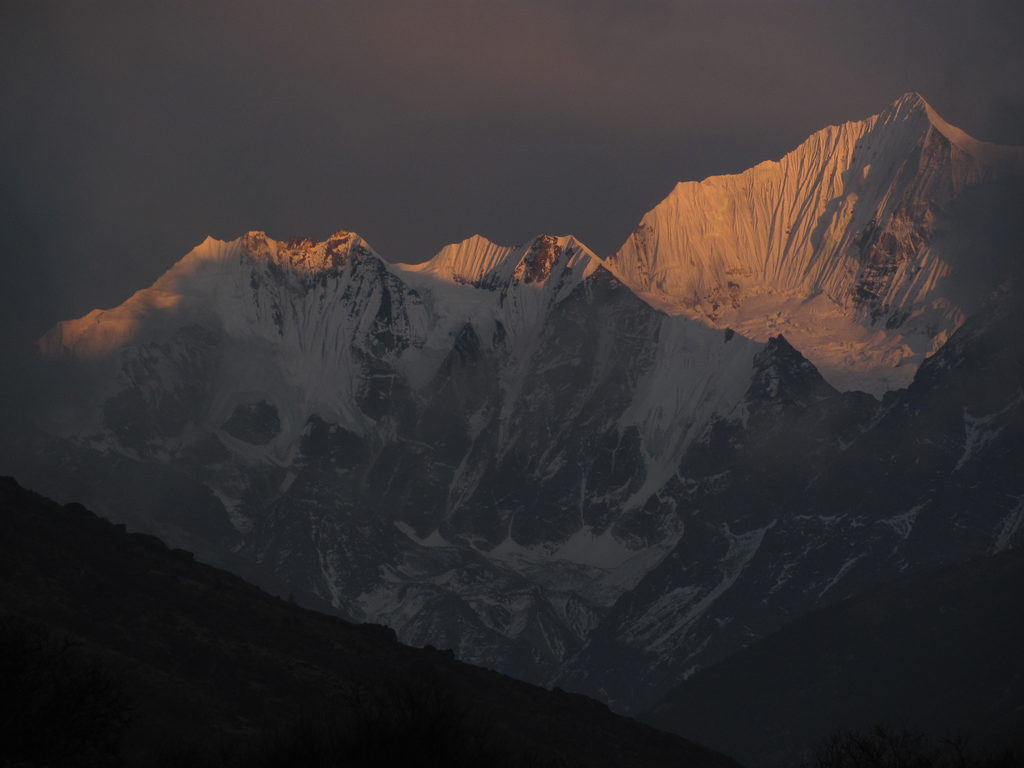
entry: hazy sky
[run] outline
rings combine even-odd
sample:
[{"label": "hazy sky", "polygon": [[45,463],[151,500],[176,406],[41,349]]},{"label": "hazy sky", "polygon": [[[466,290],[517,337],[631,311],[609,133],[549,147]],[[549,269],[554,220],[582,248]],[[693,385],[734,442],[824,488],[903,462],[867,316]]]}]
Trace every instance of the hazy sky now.
[{"label": "hazy sky", "polygon": [[0,136],[4,277],[0,284],[2,345],[36,337],[57,320],[115,304],[149,283],[207,234],[227,240],[255,228],[279,238],[354,229],[391,261],[422,261],[446,243],[479,232],[499,242],[521,242],[538,233],[574,234],[603,256],[613,251],[676,181],[740,170],[790,150],[818,127],[876,113],[903,91],[918,90],[948,120],[980,139],[1024,144],[1024,2],[969,2],[562,0],[198,1],[2,0],[0,6]]}]

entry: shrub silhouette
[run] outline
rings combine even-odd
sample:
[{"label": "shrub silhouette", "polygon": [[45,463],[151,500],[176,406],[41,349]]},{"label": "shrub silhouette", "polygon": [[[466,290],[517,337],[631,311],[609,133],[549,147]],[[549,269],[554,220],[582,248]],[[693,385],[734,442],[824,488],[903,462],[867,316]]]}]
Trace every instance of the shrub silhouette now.
[{"label": "shrub silhouette", "polygon": [[96,768],[121,765],[119,742],[128,714],[123,685],[119,676],[89,656],[70,637],[56,638],[40,625],[18,616],[0,615],[0,766],[65,766],[69,768]]},{"label": "shrub silhouette", "polygon": [[558,758],[540,757],[499,724],[492,723],[465,703],[432,674],[415,672],[400,682],[381,682],[338,692],[329,706],[307,709],[280,727],[264,732],[249,743],[207,752],[188,746],[165,756],[159,768],[364,768],[386,766],[407,766],[418,768],[574,768],[575,764]]},{"label": "shrub silhouette", "polygon": [[967,747],[967,739],[959,738],[936,741],[919,732],[879,725],[868,731],[846,731],[835,734],[818,748],[812,765],[818,768],[1019,768],[1024,765],[1024,750],[1015,747],[979,755]]},{"label": "shrub silhouette", "polygon": [[362,686],[337,694],[336,708],[328,716],[303,715],[284,731],[266,736],[243,764],[252,768],[284,768],[297,765],[325,768],[393,765],[456,768],[513,768],[569,768],[562,760],[543,759],[525,749],[512,735],[474,711],[430,674],[412,676],[401,682]]}]

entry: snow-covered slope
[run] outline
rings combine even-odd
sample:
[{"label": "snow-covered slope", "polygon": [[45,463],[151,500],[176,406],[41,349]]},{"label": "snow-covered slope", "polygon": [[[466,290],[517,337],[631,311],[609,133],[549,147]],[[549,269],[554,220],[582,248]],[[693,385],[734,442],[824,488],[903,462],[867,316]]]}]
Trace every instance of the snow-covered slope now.
[{"label": "snow-covered slope", "polygon": [[[184,372],[206,388],[201,406],[203,420],[218,426],[228,421],[235,409],[263,399],[276,409],[282,427],[272,444],[260,451],[290,447],[312,412],[362,433],[373,426],[359,408],[352,370],[364,353],[395,361],[423,344],[428,334],[428,314],[420,298],[392,274],[392,270],[356,233],[339,232],[319,244],[307,239],[278,242],[259,232],[251,232],[229,243],[207,238],[155,282],[114,309],[93,311],[81,318],[60,323],[39,341],[43,354],[52,358],[70,357],[88,361],[104,370],[120,366],[105,382],[107,394],[137,384],[142,372],[123,365],[126,357],[159,355],[161,343],[196,348],[191,338],[181,339],[181,329],[194,329],[219,349],[211,369]],[[160,381],[152,381],[147,391],[155,398],[162,397]],[[287,451],[276,451],[277,458],[286,461]]]},{"label": "snow-covered slope", "polygon": [[758,354],[749,392],[737,411],[714,425],[685,456],[678,472],[660,492],[657,501],[677,508],[686,531],[672,551],[614,606],[580,651],[564,665],[555,683],[596,694],[621,707],[643,709],[668,689],[664,682],[681,679],[728,656],[812,608],[836,602],[872,586],[904,575],[1024,545],[1024,478],[1018,469],[1024,462],[1024,390],[1020,377],[1024,348],[1009,342],[1024,332],[1024,313],[1019,293],[1009,293],[971,318],[918,370],[911,387],[889,394],[881,404],[862,392],[836,393],[797,351],[777,337]]},{"label": "snow-covered slope", "polygon": [[386,264],[354,233],[338,233],[324,242],[276,242],[260,232],[231,241],[206,240],[152,285],[116,308],[57,325],[40,343],[44,354],[71,364],[93,392],[74,419],[62,413],[57,432],[69,440],[69,475],[101,475],[109,466],[137,473],[158,472],[176,495],[203,497],[204,525],[161,514],[146,516],[144,500],[91,496],[86,500],[118,518],[134,503],[143,508],[140,523],[193,548],[195,535],[222,537],[202,549],[242,554],[285,583],[349,616],[391,624],[407,641],[457,647],[462,657],[543,680],[579,645],[617,598],[657,564],[682,532],[670,511],[646,512],[646,502],[675,472],[684,453],[714,419],[733,410],[747,389],[759,343],[651,309],[603,267],[596,256],[572,237],[540,236],[522,246],[504,247],[478,237],[448,246],[424,265]]},{"label": "snow-covered slope", "polygon": [[[542,235],[518,246],[501,246],[478,236],[447,246],[425,264],[389,264],[354,233],[284,243],[256,231],[229,242],[207,239],[149,287],[115,308],[56,325],[39,343],[57,375],[40,408],[42,430],[15,445],[4,462],[26,482],[58,498],[77,500],[307,602],[358,619],[388,623],[408,642],[454,648],[460,657],[529,679],[584,689],[627,710],[792,615],[905,568],[1021,541],[1017,448],[1003,426],[1020,415],[1019,362],[1003,344],[1018,326],[1005,319],[956,329],[1019,265],[1020,223],[1002,177],[1022,168],[1020,152],[982,145],[946,124],[917,96],[906,96],[875,118],[821,130],[788,156],[740,174],[681,185],[650,214],[618,253],[604,262],[574,238]],[[838,389],[857,387],[879,393],[913,378],[913,387],[882,400]],[[986,365],[992,379],[971,376]]]},{"label": "snow-covered slope", "polygon": [[658,308],[734,329],[760,341],[783,332],[837,387],[881,393],[908,384],[921,359],[937,350],[985,297],[985,287],[965,295],[961,285],[988,255],[963,250],[950,235],[956,203],[973,187],[1024,168],[1024,149],[982,144],[942,120],[918,94],[905,95],[874,117],[822,129],[780,160],[765,162],[740,174],[682,183],[646,216],[609,264],[614,273]]}]

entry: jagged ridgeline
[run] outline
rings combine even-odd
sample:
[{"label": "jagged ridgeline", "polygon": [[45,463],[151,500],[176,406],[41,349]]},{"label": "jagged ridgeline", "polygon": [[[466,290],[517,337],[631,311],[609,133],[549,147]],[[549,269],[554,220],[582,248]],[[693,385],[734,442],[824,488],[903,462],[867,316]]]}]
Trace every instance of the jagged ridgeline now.
[{"label": "jagged ridgeline", "polygon": [[726,656],[794,616],[906,571],[1019,543],[1022,536],[1019,358],[1013,278],[1019,254],[1021,150],[983,145],[946,123],[918,96],[908,94],[874,117],[824,129],[786,156],[737,175],[681,184],[649,214],[617,253],[602,260],[573,237],[544,236],[511,248],[474,236],[417,265],[388,263],[355,233],[282,243],[256,231],[228,243],[208,238],[153,284],[117,307],[58,324],[39,344],[57,383],[41,393],[39,428],[8,452],[10,471],[52,496],[79,501],[315,607],[392,626],[403,641],[454,649],[459,658],[531,680],[586,691],[630,712],[649,705],[691,672]]}]

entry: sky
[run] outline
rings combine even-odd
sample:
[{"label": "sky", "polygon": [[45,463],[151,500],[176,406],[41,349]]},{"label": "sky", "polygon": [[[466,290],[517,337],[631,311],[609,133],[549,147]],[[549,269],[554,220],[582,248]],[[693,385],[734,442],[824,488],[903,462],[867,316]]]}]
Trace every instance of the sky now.
[{"label": "sky", "polygon": [[478,232],[500,243],[522,243],[539,233],[574,234],[602,256],[614,252],[644,214],[679,181],[735,172],[786,153],[819,127],[876,114],[901,93],[917,90],[950,122],[982,140],[1024,145],[1024,3],[809,0],[517,0],[227,1],[1,0],[0,10],[0,157],[4,280],[0,281],[0,353],[11,360],[55,322],[119,303],[151,282],[207,235],[229,240],[256,228],[280,239],[355,230],[389,261],[421,262],[445,245]]}]

